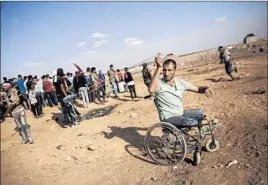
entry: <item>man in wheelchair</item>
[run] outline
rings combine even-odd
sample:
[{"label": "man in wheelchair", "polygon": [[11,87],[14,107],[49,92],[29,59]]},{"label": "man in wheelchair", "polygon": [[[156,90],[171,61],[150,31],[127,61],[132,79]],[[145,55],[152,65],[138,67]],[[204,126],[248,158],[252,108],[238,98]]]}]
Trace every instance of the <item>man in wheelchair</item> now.
[{"label": "man in wheelchair", "polygon": [[[155,62],[157,67],[152,79],[152,81],[148,89],[150,93],[155,93],[155,103],[160,117],[160,121],[164,121],[172,124],[178,127],[195,127],[199,125],[204,115],[204,111],[199,109],[195,110],[183,110],[183,97],[184,91],[190,91],[198,93],[204,93],[207,97],[211,97],[212,93],[208,87],[201,86],[197,86],[193,85],[188,82],[181,79],[175,79],[175,73],[177,66],[176,62],[172,59],[161,59],[159,52],[155,58]],[[163,78],[159,79],[160,74],[163,69]]]}]

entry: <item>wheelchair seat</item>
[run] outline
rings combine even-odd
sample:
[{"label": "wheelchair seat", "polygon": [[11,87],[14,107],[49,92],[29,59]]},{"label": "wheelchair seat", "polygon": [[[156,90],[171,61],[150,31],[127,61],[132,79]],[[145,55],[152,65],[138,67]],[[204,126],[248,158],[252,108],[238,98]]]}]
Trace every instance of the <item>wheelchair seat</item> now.
[{"label": "wheelchair seat", "polygon": [[176,116],[166,119],[164,117],[158,107],[158,104],[156,99],[154,99],[154,102],[158,112],[159,118],[161,122],[166,122],[171,124],[175,126],[179,129],[184,128],[196,127],[200,126],[200,125],[202,121],[206,116],[204,115],[204,111],[200,109],[186,110],[184,112],[182,116]]}]

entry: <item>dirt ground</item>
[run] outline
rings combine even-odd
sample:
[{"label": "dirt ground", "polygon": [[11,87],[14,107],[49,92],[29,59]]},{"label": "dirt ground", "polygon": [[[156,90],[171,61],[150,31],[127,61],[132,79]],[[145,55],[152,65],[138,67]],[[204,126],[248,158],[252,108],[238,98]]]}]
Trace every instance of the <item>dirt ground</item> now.
[{"label": "dirt ground", "polygon": [[[61,118],[58,108],[44,108],[45,116],[35,120],[28,110],[28,122],[31,126],[32,135],[35,141],[32,145],[20,145],[20,137],[14,130],[14,124],[9,117],[1,126],[1,185],[8,185],[93,185],[134,185],[138,184],[147,185],[151,184],[156,185],[180,185],[184,184],[199,185],[248,185],[267,184],[267,85],[267,56],[257,56],[237,60],[240,79],[231,82],[225,73],[223,64],[213,64],[209,66],[197,67],[193,70],[186,69],[177,71],[177,76],[197,85],[209,85],[215,94],[210,100],[203,95],[189,92],[185,93],[184,102],[184,108],[203,108],[209,118],[216,118],[220,120],[221,125],[216,132],[220,145],[220,149],[214,153],[203,152],[200,166],[194,166],[190,163],[185,162],[175,167],[158,166],[147,156],[143,156],[141,150],[146,130],[153,124],[159,121],[156,109],[152,100],[146,100],[139,98],[137,102],[132,102],[128,93],[121,94],[118,100],[109,97],[109,102],[104,105],[91,104],[89,108],[77,108],[84,114],[96,115],[93,119],[85,120],[77,127],[64,129],[55,121],[56,116]],[[135,80],[138,96],[142,97],[148,94],[146,87],[142,81],[141,74],[136,74]],[[236,159],[238,163],[226,168],[227,163]],[[253,90],[265,90],[264,94],[252,94]],[[107,114],[100,117],[96,116],[102,113]],[[187,158],[192,159],[190,154]],[[104,112],[100,110],[106,108]]]}]

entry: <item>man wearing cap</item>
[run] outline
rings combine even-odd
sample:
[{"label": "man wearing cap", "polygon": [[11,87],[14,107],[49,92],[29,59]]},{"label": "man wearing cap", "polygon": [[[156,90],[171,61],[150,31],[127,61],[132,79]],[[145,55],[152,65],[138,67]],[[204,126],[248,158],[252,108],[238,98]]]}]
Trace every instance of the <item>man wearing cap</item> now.
[{"label": "man wearing cap", "polygon": [[238,70],[237,72],[237,67],[234,67],[233,69],[232,60],[233,58],[232,57],[229,51],[228,51],[222,46],[221,45],[218,49],[218,50],[220,53],[220,58],[221,62],[219,63],[224,63],[225,65],[225,69],[227,74],[231,77],[231,78],[233,82],[234,78],[232,74],[232,73],[234,70],[237,74]]}]

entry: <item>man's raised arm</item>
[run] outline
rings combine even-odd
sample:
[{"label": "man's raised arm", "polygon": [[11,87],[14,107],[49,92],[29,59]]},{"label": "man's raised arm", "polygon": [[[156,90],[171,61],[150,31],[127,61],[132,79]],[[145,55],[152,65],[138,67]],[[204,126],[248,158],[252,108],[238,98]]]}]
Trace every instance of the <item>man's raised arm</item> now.
[{"label": "man's raised arm", "polygon": [[148,89],[150,93],[155,93],[157,91],[158,85],[159,76],[160,74],[162,69],[163,61],[162,62],[160,58],[160,54],[159,52],[155,58],[155,62],[157,67],[152,78],[152,80],[150,84]]}]

